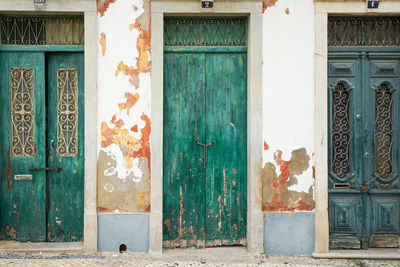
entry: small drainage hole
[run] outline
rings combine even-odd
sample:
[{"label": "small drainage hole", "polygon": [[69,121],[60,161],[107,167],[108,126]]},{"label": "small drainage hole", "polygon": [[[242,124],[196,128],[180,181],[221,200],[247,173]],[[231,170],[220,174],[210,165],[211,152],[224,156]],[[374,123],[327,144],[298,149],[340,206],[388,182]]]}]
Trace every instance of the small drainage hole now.
[{"label": "small drainage hole", "polygon": [[122,253],[126,252],[127,250],[127,246],[125,244],[121,244],[119,247],[119,252]]}]

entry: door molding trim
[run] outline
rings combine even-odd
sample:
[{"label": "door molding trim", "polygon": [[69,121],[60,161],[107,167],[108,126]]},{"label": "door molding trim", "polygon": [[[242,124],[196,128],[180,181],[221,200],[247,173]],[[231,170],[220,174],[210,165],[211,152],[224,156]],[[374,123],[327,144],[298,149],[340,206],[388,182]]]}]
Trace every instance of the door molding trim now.
[{"label": "door molding trim", "polygon": [[44,4],[34,4],[32,0],[18,0],[12,1],[0,0],[0,12],[8,12],[19,13],[24,12],[44,14],[48,14],[48,12],[62,12],[62,14],[67,14],[79,12],[84,15],[85,43],[84,47],[85,95],[85,146],[84,193],[84,233],[83,250],[87,252],[97,252],[97,213],[96,209],[97,199],[97,111],[97,90],[96,86],[97,76],[97,31],[92,29],[97,29],[97,7],[96,0],[64,1],[55,1],[49,0]]},{"label": "door molding trim", "polygon": [[201,3],[197,0],[151,0],[151,18],[152,22],[151,35],[152,58],[151,113],[152,120],[151,143],[151,202],[149,253],[162,253],[162,245],[163,237],[162,232],[163,186],[163,48],[163,24],[165,15],[176,15],[195,16],[203,15],[221,16],[225,15],[234,16],[248,16],[248,42],[247,93],[248,97],[247,104],[247,169],[247,247],[249,251],[259,253],[263,252],[263,215],[261,211],[261,197],[262,184],[259,173],[262,162],[262,146],[263,142],[262,135],[262,41],[259,37],[262,27],[262,2],[257,0],[237,1],[216,1],[212,9],[201,8]]},{"label": "door molding trim", "polygon": [[338,1],[314,0],[315,4],[315,52],[314,56],[315,64],[314,69],[315,115],[315,173],[316,177],[315,182],[315,201],[316,205],[315,210],[315,256],[322,255],[327,255],[334,252],[329,252],[329,230],[328,207],[328,93],[326,89],[328,86],[328,44],[327,33],[328,15],[333,15],[337,14],[344,15],[399,15],[400,13],[394,13],[395,10],[400,10],[400,2],[388,1],[381,2],[378,9],[368,9],[366,1],[352,1],[342,0]]}]

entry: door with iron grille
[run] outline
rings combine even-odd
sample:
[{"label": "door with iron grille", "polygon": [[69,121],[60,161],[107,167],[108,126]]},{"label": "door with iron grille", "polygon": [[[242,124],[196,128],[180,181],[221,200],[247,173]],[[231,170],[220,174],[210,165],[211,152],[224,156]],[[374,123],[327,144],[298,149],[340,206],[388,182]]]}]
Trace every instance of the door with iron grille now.
[{"label": "door with iron grille", "polygon": [[[0,123],[1,127],[0,136],[0,199],[1,203],[0,214],[0,240],[64,242],[81,241],[83,237],[84,125],[84,71],[83,52],[61,52],[65,50],[79,50],[78,46],[83,44],[74,31],[68,33],[68,21],[72,24],[84,23],[82,18],[64,18],[56,23],[57,19],[52,17],[49,23],[46,17],[0,17],[1,29],[0,68]],[[49,47],[55,52],[48,51]],[[64,43],[60,43],[62,38]]]},{"label": "door with iron grille", "polygon": [[247,175],[247,48],[247,18],[165,18],[164,37],[164,118],[163,179],[163,231],[164,247],[197,247],[231,245],[246,245]]},{"label": "door with iron grille", "polygon": [[329,22],[328,89],[329,109],[329,199],[330,248],[350,248],[355,249],[375,247],[399,247],[400,231],[400,128],[399,120],[400,110],[400,38],[400,17],[330,17]]}]

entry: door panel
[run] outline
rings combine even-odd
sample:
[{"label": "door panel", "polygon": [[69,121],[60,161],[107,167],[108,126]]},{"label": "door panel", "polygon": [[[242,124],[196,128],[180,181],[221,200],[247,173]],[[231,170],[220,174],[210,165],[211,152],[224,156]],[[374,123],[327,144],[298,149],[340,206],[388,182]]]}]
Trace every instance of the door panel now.
[{"label": "door panel", "polygon": [[[46,180],[45,172],[31,172],[29,168],[45,166],[46,159],[45,146],[45,104],[44,57],[44,53],[10,52],[1,52],[0,57],[0,94],[1,108],[0,124],[2,129],[0,133],[1,191],[1,239],[6,240],[31,241],[45,241],[46,235],[45,186]],[[31,180],[16,180],[17,175],[25,175],[25,179],[31,175]]]},{"label": "door panel", "polygon": [[206,177],[207,175],[206,208],[206,241],[208,246],[219,245],[245,244],[246,229],[247,155],[247,115],[246,111],[247,99],[247,62],[245,53],[211,53],[206,55],[206,143],[215,142],[208,149]]},{"label": "door panel", "polygon": [[[0,73],[0,83],[1,111],[0,124],[3,130],[0,132],[1,168],[1,239],[21,241],[56,241],[67,242],[83,240],[83,217],[84,125],[84,86],[83,53],[63,53],[46,55],[42,52],[1,52],[0,62],[3,67]],[[76,77],[70,79],[62,75],[72,69]],[[61,87],[70,92],[74,87],[75,93],[63,93],[64,98],[60,98]],[[69,147],[68,153],[60,154],[63,147]],[[60,148],[60,140],[64,140],[64,146]],[[16,179],[22,175],[23,180]],[[25,179],[31,175],[32,180]],[[60,136],[60,131],[66,135]]]},{"label": "door panel", "polygon": [[[390,53],[338,53],[330,53],[328,66],[329,72],[328,80],[329,84],[329,163],[330,167],[329,178],[329,209],[330,231],[330,248],[339,248],[398,247],[400,194],[399,179],[399,131],[400,127],[398,118],[400,113],[399,100],[400,79],[399,74],[400,54]],[[347,93],[339,93],[338,89],[342,84]]]},{"label": "door panel", "polygon": [[368,150],[372,151],[372,157],[366,157],[365,165],[367,166],[365,178],[364,182],[368,191],[368,199],[366,204],[367,210],[367,218],[370,218],[368,227],[370,239],[369,247],[399,247],[400,231],[399,227],[400,189],[399,167],[400,126],[399,122],[400,108],[399,98],[400,82],[399,70],[400,54],[388,55],[377,53],[369,53],[367,63],[369,76],[367,80],[369,92],[366,100],[368,104],[375,108],[369,108],[365,104],[365,111],[371,119],[370,124],[366,124],[366,130],[372,138],[368,138]]},{"label": "door panel", "polygon": [[47,138],[47,145],[49,153],[47,161],[47,165],[52,168],[61,167],[61,170],[48,172],[48,237],[48,241],[70,242],[82,240],[83,234],[84,178],[84,73],[84,63],[83,53],[49,53],[46,58],[47,96],[48,131]]},{"label": "door panel", "polygon": [[211,246],[245,244],[246,233],[247,181],[247,107],[247,68],[246,53],[229,53],[177,52],[179,53],[164,53],[164,159],[163,163],[164,181],[163,233],[164,247]]},{"label": "door panel", "polygon": [[198,53],[164,53],[164,118],[163,189],[164,193],[163,216],[164,227],[163,234],[168,246],[176,247],[197,246],[204,246],[205,226],[205,166],[203,160],[204,150],[196,142],[205,143],[205,84],[204,79],[205,69],[204,64],[206,55]]}]

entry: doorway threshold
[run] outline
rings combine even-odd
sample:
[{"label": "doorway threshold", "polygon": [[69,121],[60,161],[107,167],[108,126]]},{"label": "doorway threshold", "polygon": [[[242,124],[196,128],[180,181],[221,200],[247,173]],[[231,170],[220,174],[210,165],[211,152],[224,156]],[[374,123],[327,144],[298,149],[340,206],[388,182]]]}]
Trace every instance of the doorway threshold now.
[{"label": "doorway threshold", "polygon": [[83,242],[60,242],[56,243],[44,242],[24,242],[4,241],[0,241],[0,253],[9,252],[83,252]]},{"label": "doorway threshold", "polygon": [[315,258],[328,258],[335,259],[333,258],[354,259],[375,259],[396,260],[400,260],[400,248],[370,248],[372,249],[360,250],[331,250],[327,253],[314,253],[311,255]]}]

